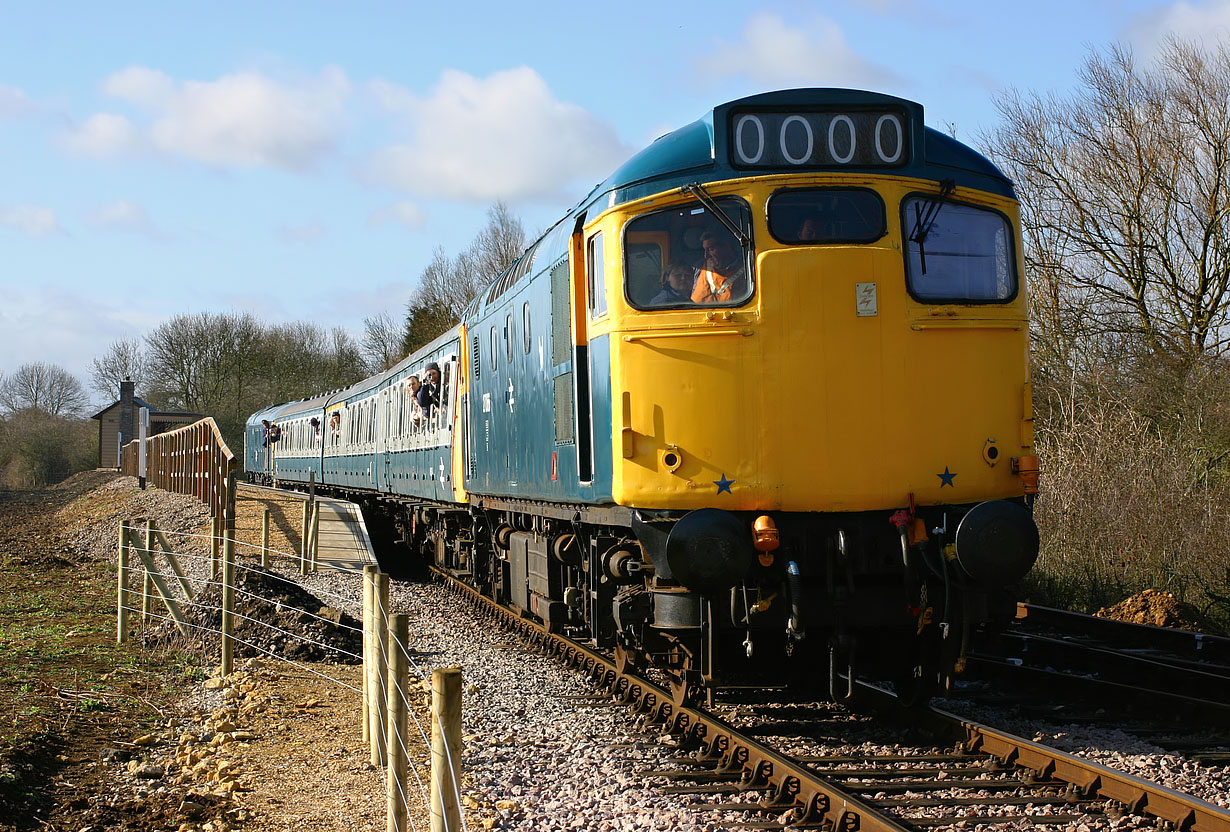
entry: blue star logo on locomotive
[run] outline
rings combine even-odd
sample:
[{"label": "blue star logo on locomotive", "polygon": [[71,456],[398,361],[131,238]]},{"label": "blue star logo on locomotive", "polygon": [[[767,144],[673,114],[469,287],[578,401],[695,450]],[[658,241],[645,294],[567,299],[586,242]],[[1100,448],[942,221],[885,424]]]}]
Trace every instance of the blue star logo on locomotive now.
[{"label": "blue star logo on locomotive", "polygon": [[721,479],[717,481],[713,481],[718,488],[717,491],[718,494],[724,493],[732,493],[731,487],[735,481],[731,480],[727,480],[723,472]]},{"label": "blue star logo on locomotive", "polygon": [[941,488],[945,486],[955,487],[953,480],[957,474],[950,472],[947,465],[943,473],[937,475],[941,480]]}]

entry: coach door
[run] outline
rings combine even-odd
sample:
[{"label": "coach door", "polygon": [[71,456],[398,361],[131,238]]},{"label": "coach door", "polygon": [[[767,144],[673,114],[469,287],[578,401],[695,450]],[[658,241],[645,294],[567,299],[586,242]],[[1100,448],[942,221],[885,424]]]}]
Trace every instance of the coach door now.
[{"label": "coach door", "polygon": [[391,393],[395,388],[386,384],[380,392],[378,399],[376,419],[376,468],[377,490],[388,492],[392,490],[391,464],[392,458],[389,449],[390,427],[393,417],[393,404],[391,400]]},{"label": "coach door", "polygon": [[[592,393],[589,342],[589,325],[591,318],[605,314],[605,297],[603,277],[603,236],[601,232],[591,235],[582,247],[582,235],[579,230],[573,237],[573,252],[576,256],[573,262],[577,264],[573,280],[572,315],[575,339],[573,350],[573,362],[575,386],[575,406],[576,442],[578,481],[583,484],[591,484],[594,478]],[[578,227],[583,220],[579,218]]]}]

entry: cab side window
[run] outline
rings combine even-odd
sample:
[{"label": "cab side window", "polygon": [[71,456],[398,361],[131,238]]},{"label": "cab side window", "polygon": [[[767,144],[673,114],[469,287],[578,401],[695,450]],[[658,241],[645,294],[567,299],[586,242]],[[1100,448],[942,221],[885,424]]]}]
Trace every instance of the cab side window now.
[{"label": "cab side window", "polygon": [[598,233],[589,238],[587,249],[587,260],[589,311],[591,318],[601,317],[607,313],[604,249],[602,233]]}]

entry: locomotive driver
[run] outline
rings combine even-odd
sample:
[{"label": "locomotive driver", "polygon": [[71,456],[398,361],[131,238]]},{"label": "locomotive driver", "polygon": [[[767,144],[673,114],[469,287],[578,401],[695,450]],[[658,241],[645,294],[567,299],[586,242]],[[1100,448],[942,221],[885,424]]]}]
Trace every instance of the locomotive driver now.
[{"label": "locomotive driver", "polygon": [[701,240],[704,253],[704,265],[698,272],[691,296],[692,301],[703,304],[725,303],[743,296],[746,291],[746,269],[738,246],[729,233],[711,228],[702,235]]}]

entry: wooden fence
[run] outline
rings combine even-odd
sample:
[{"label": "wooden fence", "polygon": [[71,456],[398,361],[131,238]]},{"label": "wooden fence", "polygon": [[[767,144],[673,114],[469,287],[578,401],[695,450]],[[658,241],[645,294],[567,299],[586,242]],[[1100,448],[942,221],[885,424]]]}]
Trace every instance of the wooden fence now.
[{"label": "wooden fence", "polygon": [[[238,461],[223,439],[214,420],[209,417],[170,432],[159,434],[146,439],[146,476],[149,483],[168,491],[193,496],[209,507],[211,516],[222,518],[228,507],[233,511],[234,501],[234,476],[238,469]],[[121,469],[124,474],[138,476],[140,440],[134,440],[122,448]]]}]

